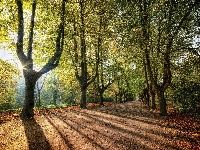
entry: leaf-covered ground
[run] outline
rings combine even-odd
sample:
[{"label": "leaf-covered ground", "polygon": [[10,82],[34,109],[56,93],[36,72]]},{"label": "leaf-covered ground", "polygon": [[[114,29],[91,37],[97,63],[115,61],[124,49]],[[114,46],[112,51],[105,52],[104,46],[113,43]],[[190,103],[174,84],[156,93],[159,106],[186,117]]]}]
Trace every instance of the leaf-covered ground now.
[{"label": "leaf-covered ground", "polygon": [[113,150],[146,150],[167,149],[172,150],[183,149],[200,150],[200,122],[197,117],[193,116],[183,115],[173,112],[166,117],[160,117],[157,112],[153,112],[139,101],[131,101],[133,102],[119,103],[118,104],[112,103],[106,103],[106,107],[97,107],[96,104],[89,104],[88,109],[80,109],[76,106],[59,109],[44,109],[39,111],[35,111],[35,117],[31,120],[20,120],[18,113],[14,113],[0,114],[0,150],[47,150],[51,149],[56,150],[65,150],[69,149],[74,150],[102,150],[106,149]]}]

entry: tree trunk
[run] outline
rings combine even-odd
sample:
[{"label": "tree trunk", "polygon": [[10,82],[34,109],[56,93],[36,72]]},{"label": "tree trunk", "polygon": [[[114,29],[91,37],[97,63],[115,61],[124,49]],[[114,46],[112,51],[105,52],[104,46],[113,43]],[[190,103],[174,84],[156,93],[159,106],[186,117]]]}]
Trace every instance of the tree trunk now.
[{"label": "tree trunk", "polygon": [[119,102],[122,103],[122,95],[123,97],[122,91],[119,91]]},{"label": "tree trunk", "polygon": [[81,95],[80,108],[86,109],[87,108],[86,105],[86,90],[87,90],[86,86],[81,86]]},{"label": "tree trunk", "polygon": [[152,110],[156,109],[155,96],[155,92],[153,91],[151,91],[151,109],[154,109]]},{"label": "tree trunk", "polygon": [[150,90],[151,104],[151,109],[154,109],[152,110],[156,109],[155,96],[155,92],[151,84],[149,88],[150,88]]},{"label": "tree trunk", "polygon": [[149,83],[148,74],[147,67],[145,61],[145,57],[143,60],[144,67],[145,79],[147,87],[146,88],[147,91],[143,94],[145,94],[145,99],[147,100],[145,100],[148,106],[151,106],[149,105],[150,97],[150,87]]},{"label": "tree trunk", "polygon": [[115,101],[118,102],[118,93],[115,93]]},{"label": "tree trunk", "polygon": [[100,91],[99,93],[100,99],[100,106],[104,106],[104,102],[103,104],[104,100],[103,95],[104,91]]},{"label": "tree trunk", "polygon": [[161,88],[161,90],[157,90],[157,96],[159,101],[160,107],[160,115],[163,116],[167,116],[167,107],[166,109],[167,106],[166,101],[164,97],[164,92]]},{"label": "tree trunk", "polygon": [[99,83],[94,82],[93,88],[94,100],[95,103],[98,103],[98,89],[97,84]]},{"label": "tree trunk", "polygon": [[37,77],[35,72],[33,71],[28,71],[24,70],[23,72],[24,72],[25,83],[26,87],[25,90],[25,98],[23,107],[22,111],[20,115],[23,118],[32,118],[34,115],[33,111],[34,105],[34,91],[36,82],[38,78]]}]

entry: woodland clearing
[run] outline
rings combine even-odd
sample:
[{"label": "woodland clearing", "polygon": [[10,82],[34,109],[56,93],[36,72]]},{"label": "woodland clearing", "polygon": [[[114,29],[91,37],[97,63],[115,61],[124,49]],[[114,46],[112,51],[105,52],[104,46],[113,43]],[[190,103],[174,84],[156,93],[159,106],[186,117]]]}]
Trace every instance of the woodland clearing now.
[{"label": "woodland clearing", "polygon": [[102,150],[106,149],[113,150],[153,150],[157,149],[168,150],[166,149],[200,150],[200,122],[197,116],[182,114],[172,111],[170,111],[168,116],[162,118],[156,111],[152,111],[140,101],[131,101],[124,103],[105,103],[105,107],[100,107],[96,104],[88,104],[88,109],[81,109],[77,106],[72,106],[67,108],[45,109],[35,110],[35,115],[33,119],[29,120],[21,120],[19,116],[19,112],[5,113],[0,113],[0,149],[3,150],[50,150],[48,149],[57,150]]}]

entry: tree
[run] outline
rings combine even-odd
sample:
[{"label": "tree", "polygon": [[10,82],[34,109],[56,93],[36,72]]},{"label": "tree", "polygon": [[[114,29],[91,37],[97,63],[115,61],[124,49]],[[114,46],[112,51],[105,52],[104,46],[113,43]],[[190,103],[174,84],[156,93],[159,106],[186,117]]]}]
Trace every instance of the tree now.
[{"label": "tree", "polygon": [[5,110],[11,108],[12,108],[13,104],[14,104],[16,95],[15,91],[17,87],[17,84],[16,79],[19,75],[19,71],[16,67],[12,65],[7,62],[0,59],[0,110]]},{"label": "tree", "polygon": [[[100,64],[100,69],[98,70],[99,72],[97,79],[97,83],[95,84],[97,84],[97,88],[99,96],[100,101],[100,105],[102,106],[104,105],[103,101],[104,103],[104,99],[103,95],[105,91],[106,90],[107,90],[110,85],[113,84],[114,80],[115,79],[111,79],[115,77],[111,75],[106,76],[106,73],[110,71],[107,70],[107,72],[104,72],[104,69],[105,65],[104,67],[102,61]],[[105,78],[106,80],[108,82],[105,82]]]},{"label": "tree", "polygon": [[41,91],[43,88],[45,81],[46,77],[45,77],[42,82],[43,83],[39,82],[39,79],[36,83],[36,87],[35,85],[36,93],[36,97],[37,101],[36,105],[37,107],[41,107]]},{"label": "tree", "polygon": [[[144,93],[145,103],[155,109],[156,100],[155,95],[159,103],[160,115],[167,115],[167,103],[176,99],[173,95],[181,95],[189,88],[191,83],[195,88],[199,82],[199,46],[196,41],[199,31],[199,4],[198,0],[170,0],[166,1],[160,0],[125,1],[119,0],[98,0],[94,1],[82,0],[71,0],[67,2],[62,0],[52,1],[48,1],[42,0],[37,2],[33,0],[31,6],[30,1],[15,0],[17,5],[13,5],[14,0],[10,2],[0,2],[0,29],[1,45],[12,50],[12,46],[16,43],[17,49],[17,55],[21,62],[24,68],[23,72],[26,84],[26,91],[23,112],[20,114],[24,117],[33,117],[32,110],[34,106],[34,87],[41,76],[53,69],[57,68],[55,72],[56,82],[49,82],[50,85],[44,84],[45,91],[43,90],[41,96],[51,99],[53,98],[55,104],[59,94],[60,102],[76,103],[80,98],[80,108],[86,108],[86,96],[92,93],[85,93],[90,90],[95,92],[94,98],[100,96],[100,104],[103,104],[103,96],[111,91],[117,95],[120,101],[125,100],[135,94]],[[17,42],[15,42],[15,35],[17,31],[18,37]],[[59,89],[57,92],[57,86],[51,86],[59,83]],[[182,80],[187,81],[187,83],[179,84]],[[18,17],[16,17],[16,9],[18,13]],[[65,17],[65,6],[67,9]],[[80,91],[76,89],[79,85]],[[190,99],[187,96],[183,99]],[[67,51],[62,51],[64,47]],[[40,87],[37,92],[40,93]],[[64,30],[66,34],[64,38]],[[51,97],[47,94],[51,93]],[[49,104],[46,99],[45,102]]]},{"label": "tree", "polygon": [[113,28],[112,27],[112,21],[114,16],[113,9],[113,5],[112,1],[109,1],[105,0],[103,1],[99,1],[98,5],[96,6],[98,22],[97,29],[98,29],[97,34],[97,51],[96,55],[97,59],[99,62],[99,66],[97,70],[98,71],[97,75],[96,82],[94,82],[95,86],[95,90],[97,90],[97,95],[99,96],[100,104],[101,105],[103,105],[104,99],[103,94],[114,81],[115,73],[116,73],[114,68],[115,62],[112,55],[112,52],[115,47],[112,45],[116,45],[113,39],[117,36],[112,34],[113,32],[109,27]]},{"label": "tree", "polygon": [[[164,14],[160,16],[162,17],[166,20],[164,30],[165,34],[161,34],[161,32],[158,32],[158,42],[157,51],[162,54],[163,66],[163,70],[162,83],[158,83],[157,79],[153,76],[153,73],[150,59],[149,55],[150,51],[149,50],[150,46],[146,43],[144,45],[144,47],[146,62],[148,72],[150,81],[157,94],[160,106],[160,114],[163,115],[167,115],[167,111],[166,106],[167,106],[164,94],[166,90],[171,83],[172,74],[171,71],[171,59],[170,57],[172,52],[173,46],[173,44],[179,32],[187,18],[199,2],[197,0],[193,3],[186,3],[187,7],[183,12],[179,18],[177,22],[177,20],[173,20],[173,17],[177,19],[175,13],[177,10],[177,6],[176,4],[175,6],[173,1],[169,1],[160,6],[162,6],[164,13]],[[147,11],[147,1],[145,0],[143,1],[143,5],[144,6],[140,5],[140,10],[143,14],[141,18],[142,29],[143,33],[144,41],[149,43],[149,34],[148,30],[149,22],[148,24],[149,19],[148,17],[149,15]],[[161,47],[160,42],[164,42],[162,46]]]},{"label": "tree", "polygon": [[[187,29],[186,24],[193,21],[188,18],[191,13],[198,7],[199,3],[198,1],[176,1],[172,0],[168,1],[152,1],[148,0],[136,1],[130,1],[126,2],[118,0],[119,6],[119,17],[122,16],[121,19],[121,27],[118,31],[119,36],[129,42],[126,43],[130,45],[136,44],[133,46],[135,50],[141,49],[138,51],[141,55],[139,56],[144,58],[143,61],[144,67],[147,92],[145,92],[147,96],[147,104],[149,101],[150,96],[154,98],[154,90],[156,93],[159,101],[160,111],[160,115],[167,115],[166,102],[164,95],[166,89],[170,86],[172,79],[171,58],[178,44],[176,40],[181,38],[181,31]],[[155,104],[153,98],[152,100],[153,104]]]},{"label": "tree", "polygon": [[99,61],[97,57],[96,59],[94,72],[96,73],[89,72],[88,67],[90,64],[93,66],[90,61],[94,60],[93,54],[95,54],[95,49],[92,43],[91,44],[92,49],[91,47],[90,49],[90,41],[85,39],[89,39],[93,38],[91,32],[95,29],[93,28],[94,22],[96,20],[92,20],[90,14],[93,14],[93,18],[95,18],[95,13],[92,9],[92,2],[89,2],[85,0],[80,0],[77,2],[77,6],[74,11],[73,9],[72,12],[72,18],[71,18],[73,29],[73,33],[72,37],[73,41],[73,52],[70,52],[72,57],[73,63],[75,67],[75,76],[79,83],[81,91],[81,95],[80,106],[82,108],[86,108],[86,92],[89,85],[94,81],[97,76],[98,71],[98,65]]},{"label": "tree", "polygon": [[56,51],[53,56],[49,59],[48,63],[40,70],[36,72],[33,68],[33,57],[32,59],[33,53],[33,34],[34,30],[35,18],[36,4],[37,4],[36,0],[33,0],[32,4],[31,19],[30,24],[28,41],[27,54],[25,54],[24,49],[24,25],[23,8],[23,4],[22,0],[16,0],[16,2],[18,13],[18,30],[17,35],[18,35],[16,44],[17,48],[16,52],[19,59],[21,63],[24,68],[23,71],[23,76],[24,74],[26,88],[25,89],[25,94],[24,105],[21,113],[21,117],[24,118],[29,118],[33,117],[34,97],[34,90],[36,82],[42,75],[57,67],[63,50],[64,40],[64,24],[65,4],[65,0],[62,1],[61,14],[61,22],[59,25],[58,30],[58,34],[56,40]]}]

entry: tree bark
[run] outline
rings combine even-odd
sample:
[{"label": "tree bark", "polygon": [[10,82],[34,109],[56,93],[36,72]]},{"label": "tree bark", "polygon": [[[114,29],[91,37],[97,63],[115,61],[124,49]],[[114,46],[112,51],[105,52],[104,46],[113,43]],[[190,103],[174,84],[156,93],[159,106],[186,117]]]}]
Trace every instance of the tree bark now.
[{"label": "tree bark", "polygon": [[155,96],[155,91],[152,90],[152,87],[150,91],[151,93],[151,109],[154,109],[152,110],[156,109]]},{"label": "tree bark", "polygon": [[24,75],[26,88],[25,89],[25,96],[23,108],[21,113],[21,117],[24,118],[32,118],[34,115],[33,111],[34,105],[34,90],[36,82],[38,78],[37,73],[33,71],[27,71],[24,69],[23,71]]},{"label": "tree bark", "polygon": [[87,102],[86,99],[86,95],[87,87],[85,86],[81,86],[81,95],[80,108],[86,109],[87,108],[86,103]]},{"label": "tree bark", "polygon": [[167,107],[166,109],[167,106],[166,101],[164,97],[164,91],[161,89],[157,91],[157,96],[159,101],[160,107],[159,105],[160,109],[160,115],[162,116],[166,116],[167,114]]},{"label": "tree bark", "polygon": [[104,106],[104,99],[103,95],[104,91],[100,91],[99,93],[100,99],[100,106]]},{"label": "tree bark", "polygon": [[145,78],[146,84],[146,88],[147,92],[145,93],[146,95],[145,94],[147,105],[150,106],[149,104],[150,100],[150,89],[149,82],[147,69],[145,61],[145,57],[143,60],[144,68]]},{"label": "tree bark", "polygon": [[97,86],[98,82],[96,81],[94,81],[93,86],[93,91],[94,103],[98,103],[98,87]]},{"label": "tree bark", "polygon": [[[166,106],[167,106],[166,101],[164,97],[164,93],[168,86],[170,85],[171,81],[171,72],[170,63],[170,59],[169,54],[170,56],[170,50],[172,45],[172,41],[168,42],[168,46],[166,50],[166,53],[163,53],[164,57],[163,67],[164,72],[163,73],[163,82],[160,86],[157,82],[153,74],[151,61],[150,60],[150,56],[149,45],[147,44],[149,41],[149,34],[147,29],[149,28],[148,15],[147,7],[148,7],[146,0],[144,0],[143,5],[141,3],[140,7],[140,11],[145,14],[141,19],[143,35],[145,42],[141,47],[144,48],[144,52],[146,61],[146,67],[150,82],[153,87],[156,91],[156,93],[158,97],[160,105],[160,115],[167,115],[167,111]],[[160,31],[159,33],[159,39],[160,37]]]},{"label": "tree bark", "polygon": [[[86,99],[86,95],[87,87],[93,82],[94,82],[97,76],[98,72],[99,57],[97,58],[96,65],[95,75],[94,76],[90,78],[88,75],[88,65],[86,52],[87,52],[86,38],[85,19],[85,11],[86,7],[85,6],[86,4],[84,0],[82,0],[78,2],[80,7],[80,26],[79,34],[77,34],[78,30],[77,30],[75,18],[74,19],[73,26],[74,30],[73,34],[74,46],[74,58],[73,62],[75,66],[75,75],[78,81],[80,86],[81,92],[80,108],[87,108],[86,105],[87,101]],[[78,44],[76,36],[79,36],[80,40],[80,58],[78,56]],[[78,64],[80,68],[80,71],[78,71]],[[80,59],[80,63],[79,60],[79,58]]]}]

